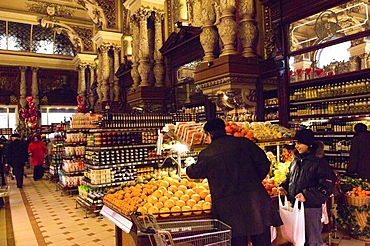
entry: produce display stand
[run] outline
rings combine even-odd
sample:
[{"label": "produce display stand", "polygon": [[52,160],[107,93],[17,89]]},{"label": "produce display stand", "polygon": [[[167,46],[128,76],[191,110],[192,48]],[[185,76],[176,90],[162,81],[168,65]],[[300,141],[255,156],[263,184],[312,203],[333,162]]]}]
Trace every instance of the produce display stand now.
[{"label": "produce display stand", "polygon": [[74,208],[78,209],[79,206],[85,210],[85,217],[83,218],[88,218],[88,214],[93,214],[96,216],[94,217],[100,216],[100,212],[102,208],[103,205],[99,204],[92,203],[83,198],[79,196],[78,195],[75,201],[76,201],[76,207]]},{"label": "produce display stand", "polygon": [[73,196],[73,194],[77,194],[78,193],[78,189],[77,186],[65,186],[62,184],[58,182],[57,184],[56,182],[56,191],[61,191],[61,196],[66,195]]},{"label": "produce display stand", "polygon": [[[104,205],[101,211],[102,215],[107,218],[115,224],[116,234],[116,246],[146,246],[155,245],[151,244],[151,240],[155,241],[150,237],[142,237],[138,236],[138,232],[137,227],[133,222],[127,211],[124,211],[113,204],[109,203],[108,201],[104,200]],[[162,217],[158,216],[157,219],[158,222],[185,221],[191,220],[208,219],[211,217],[211,213],[203,213],[199,215],[190,214],[192,215],[173,215],[166,217]],[[180,211],[176,213],[181,213]]]}]

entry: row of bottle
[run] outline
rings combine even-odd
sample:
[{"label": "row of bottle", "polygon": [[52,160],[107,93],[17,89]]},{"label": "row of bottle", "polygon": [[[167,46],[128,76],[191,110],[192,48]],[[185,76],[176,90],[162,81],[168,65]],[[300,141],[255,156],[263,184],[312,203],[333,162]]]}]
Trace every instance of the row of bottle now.
[{"label": "row of bottle", "polygon": [[180,122],[199,122],[199,117],[198,113],[183,113],[180,112],[172,114],[173,119],[173,123]]},{"label": "row of bottle", "polygon": [[335,139],[331,138],[329,139],[324,139],[320,140],[324,143],[324,150],[327,151],[349,151],[350,149],[351,144],[351,140]]},{"label": "row of bottle", "polygon": [[87,113],[77,113],[73,115],[71,120],[70,127],[72,129],[92,129],[97,127],[97,122],[98,122],[102,119],[102,115],[97,113],[93,114]]},{"label": "row of bottle", "polygon": [[80,185],[82,185],[82,181],[84,178],[84,176],[69,176],[63,175],[60,171],[59,173],[59,182],[65,187],[76,187]]},{"label": "row of bottle", "polygon": [[297,100],[312,99],[332,97],[357,94],[363,93],[370,92],[370,79],[363,79],[359,80],[345,82],[341,82],[332,84],[328,84],[319,86],[313,86],[302,88],[292,89],[290,99],[292,101]]},{"label": "row of bottle", "polygon": [[85,158],[87,162],[91,165],[99,166],[100,165],[118,164],[142,161],[148,159],[148,148],[126,148],[124,149],[115,149],[109,150],[95,151],[87,150]]},{"label": "row of bottle", "polygon": [[324,132],[350,132],[354,131],[354,125],[355,125],[361,121],[353,121],[345,122],[337,120],[332,120],[334,121],[326,122],[319,121],[311,122],[311,124],[310,129],[314,132],[319,132],[317,133]]},{"label": "row of bottle", "polygon": [[147,131],[137,132],[124,132],[119,131],[115,132],[108,132],[89,134],[87,138],[87,146],[100,146],[123,145],[127,145],[148,144],[152,144],[156,143],[158,137],[157,133],[153,131],[151,132]]},{"label": "row of bottle", "polygon": [[69,160],[65,160],[63,161],[62,170],[65,172],[71,173],[74,172],[82,172],[84,169],[84,163],[83,161]]},{"label": "row of bottle", "polygon": [[52,163],[55,164],[62,164],[63,162],[63,157],[62,153],[58,154],[53,154],[52,157]]},{"label": "row of bottle", "polygon": [[138,114],[116,113],[109,113],[104,116],[100,123],[100,127],[105,128],[148,128],[146,127],[155,128],[162,128],[165,124],[169,124],[173,123],[172,115],[168,114],[162,114],[152,113]]},{"label": "row of bottle", "polygon": [[329,163],[329,165],[333,167],[333,168],[340,169],[347,169],[349,161],[348,157],[327,157],[327,159]]},{"label": "row of bottle", "polygon": [[312,103],[302,105],[292,106],[290,109],[290,116],[297,116],[318,115],[324,115],[322,114],[329,115],[339,114],[356,113],[368,113],[370,110],[370,102],[369,98],[365,98],[361,99],[341,100],[336,101],[317,103]]}]

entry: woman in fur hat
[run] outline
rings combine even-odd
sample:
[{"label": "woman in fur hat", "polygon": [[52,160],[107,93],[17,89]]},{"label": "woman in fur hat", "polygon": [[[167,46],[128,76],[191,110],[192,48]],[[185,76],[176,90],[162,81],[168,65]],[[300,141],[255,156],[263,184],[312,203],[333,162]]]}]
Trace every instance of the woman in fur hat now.
[{"label": "woman in fur hat", "polygon": [[336,179],[337,179],[335,174],[332,170],[324,156],[324,144],[320,141],[315,141],[314,135],[312,131],[308,129],[304,129],[297,132],[294,139],[295,141],[295,156],[290,165],[286,178],[280,185],[280,189],[286,191],[288,200],[293,204],[297,200],[304,203],[305,223],[305,231],[306,241],[305,246],[320,246],[324,245],[321,235],[322,231],[322,224],[321,220],[322,216],[322,206],[333,192]]}]

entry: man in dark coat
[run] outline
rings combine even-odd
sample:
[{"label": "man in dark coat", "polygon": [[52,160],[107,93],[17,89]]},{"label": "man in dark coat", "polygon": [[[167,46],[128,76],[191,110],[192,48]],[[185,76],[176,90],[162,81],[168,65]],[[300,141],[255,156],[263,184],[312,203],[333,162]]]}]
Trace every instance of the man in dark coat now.
[{"label": "man in dark coat", "polygon": [[353,175],[358,174],[359,177],[366,179],[370,182],[370,167],[369,163],[370,157],[370,133],[367,129],[366,125],[362,123],[359,123],[354,126],[355,135],[351,141],[350,158],[349,157],[348,173]]},{"label": "man in dark coat", "polygon": [[11,135],[12,140],[8,145],[8,161],[13,170],[13,174],[14,174],[16,178],[17,188],[22,188],[23,184],[24,169],[25,163],[28,157],[28,154],[25,145],[25,143],[20,140],[18,134],[15,134]]},{"label": "man in dark coat", "polygon": [[209,183],[212,199],[212,217],[219,219],[232,227],[232,246],[247,245],[248,239],[250,235],[254,246],[265,246],[271,244],[270,225],[278,226],[282,224],[281,220],[275,207],[270,197],[261,182],[266,176],[270,169],[270,163],[263,150],[250,140],[242,137],[237,138],[226,134],[224,121],[216,118],[209,121],[205,124],[204,129],[212,138],[212,143],[199,154],[197,162],[186,169],[187,175],[191,178],[207,178]]}]

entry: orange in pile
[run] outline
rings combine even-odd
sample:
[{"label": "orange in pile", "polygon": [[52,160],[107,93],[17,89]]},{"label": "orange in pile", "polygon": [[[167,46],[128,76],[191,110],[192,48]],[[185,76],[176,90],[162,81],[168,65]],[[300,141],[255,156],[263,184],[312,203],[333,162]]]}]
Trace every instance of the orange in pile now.
[{"label": "orange in pile", "polygon": [[146,184],[138,184],[134,186],[127,187],[113,194],[106,195],[104,199],[125,211],[127,215],[135,211],[154,214],[157,218],[158,214],[162,217],[175,216],[180,215],[201,214],[202,212],[209,213],[212,207],[210,190],[207,182],[201,183],[195,183],[176,176],[171,177],[166,177],[162,180],[156,181],[151,181]]},{"label": "orange in pile", "polygon": [[253,140],[254,135],[253,131],[251,131],[244,129],[240,126],[239,126],[234,122],[228,123],[230,122],[225,121],[225,128],[226,132],[228,135],[232,135],[235,137],[243,137],[247,138],[251,140]]},{"label": "orange in pile", "polygon": [[349,192],[350,194],[350,196],[355,197],[365,197],[370,196],[370,190],[365,190],[361,187],[357,186],[359,187],[355,187]]}]

